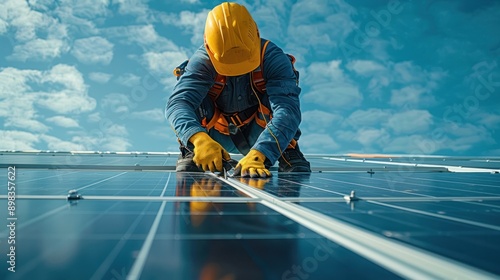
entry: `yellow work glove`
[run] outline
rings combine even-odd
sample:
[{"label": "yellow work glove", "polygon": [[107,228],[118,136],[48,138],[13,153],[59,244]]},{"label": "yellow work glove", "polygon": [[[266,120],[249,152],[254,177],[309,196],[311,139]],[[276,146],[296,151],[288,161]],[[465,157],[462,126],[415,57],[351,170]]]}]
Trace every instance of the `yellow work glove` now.
[{"label": "yellow work glove", "polygon": [[271,176],[270,170],[266,169],[264,162],[266,158],[262,153],[256,150],[251,150],[246,156],[241,159],[235,168],[234,175],[237,176],[241,175],[243,177],[248,177],[255,178],[259,177],[264,178]]},{"label": "yellow work glove", "polygon": [[189,141],[194,145],[194,155],[193,160],[196,165],[205,171],[223,171],[223,166],[222,159],[230,160],[230,156],[221,145],[212,139],[207,133],[203,132],[199,132],[190,137]]}]

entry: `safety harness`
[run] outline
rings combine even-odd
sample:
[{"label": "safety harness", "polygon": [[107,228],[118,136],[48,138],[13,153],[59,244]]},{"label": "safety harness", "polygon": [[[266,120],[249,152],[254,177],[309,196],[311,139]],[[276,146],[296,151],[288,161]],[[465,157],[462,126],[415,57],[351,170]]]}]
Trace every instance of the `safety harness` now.
[{"label": "safety harness", "polygon": [[[217,73],[213,86],[209,89],[208,94],[214,105],[214,113],[211,119],[208,120],[206,116],[201,120],[201,125],[208,130],[213,128],[221,133],[239,139],[233,139],[233,143],[246,143],[242,134],[240,128],[246,125],[255,119],[256,123],[264,129],[271,118],[272,120],[272,114],[271,110],[260,102],[263,96],[266,92],[266,82],[263,75],[263,64],[264,56],[269,40],[267,40],[261,48],[261,53],[260,66],[255,70],[250,73],[251,86],[259,101],[259,104],[246,109],[240,112],[229,114],[222,112],[218,107],[216,101],[223,91],[226,84],[226,76]],[[178,81],[185,72],[189,60],[186,60],[172,71]],[[296,76],[296,82],[298,86],[299,72],[294,68],[295,57],[287,53],[292,65],[293,70]],[[245,145],[236,147],[242,152],[250,149]],[[295,148],[295,140],[292,140],[289,147]]]}]

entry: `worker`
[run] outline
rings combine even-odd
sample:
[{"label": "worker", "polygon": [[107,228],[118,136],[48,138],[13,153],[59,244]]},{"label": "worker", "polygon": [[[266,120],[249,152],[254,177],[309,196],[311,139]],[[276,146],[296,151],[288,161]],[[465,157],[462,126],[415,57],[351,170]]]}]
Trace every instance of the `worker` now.
[{"label": "worker", "polygon": [[301,115],[299,97],[298,74],[293,65],[294,58],[286,54],[272,42],[261,38],[256,24],[249,12],[244,6],[236,3],[226,2],[213,8],[208,14],[204,34],[204,43],[189,59],[173,71],[179,78],[167,103],[166,110],[166,117],[177,135],[181,152],[176,165],[176,172],[211,171],[223,171],[224,162],[231,160],[229,153],[240,153],[245,156],[235,165],[234,175],[245,177],[271,177],[269,169],[278,160],[278,172],[311,172],[309,163],[299,149],[298,142],[301,133],[298,127],[301,121]]}]

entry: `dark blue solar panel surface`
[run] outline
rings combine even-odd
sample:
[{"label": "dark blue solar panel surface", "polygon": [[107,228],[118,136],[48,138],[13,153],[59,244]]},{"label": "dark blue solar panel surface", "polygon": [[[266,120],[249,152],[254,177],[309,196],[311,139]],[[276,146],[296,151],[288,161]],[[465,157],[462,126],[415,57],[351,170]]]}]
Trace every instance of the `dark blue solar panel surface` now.
[{"label": "dark blue solar panel surface", "polygon": [[[83,170],[70,168],[50,169],[42,165],[66,165],[165,166],[174,166],[177,155],[116,155],[110,154],[72,155],[57,153],[22,154],[4,153],[0,156],[0,165],[35,164],[40,166],[16,169],[16,274],[7,271],[9,228],[0,229],[0,263],[6,264],[0,270],[0,279],[127,279],[218,279],[383,279],[408,278],[389,267],[383,267],[374,259],[367,258],[311,228],[282,210],[278,211],[222,177],[208,173],[177,173],[169,171],[100,170],[96,168]],[[460,173],[434,172],[416,167],[370,171],[371,168],[380,168],[382,164],[345,160],[332,160],[327,157],[311,157],[312,166],[323,171],[310,174],[280,174],[274,171],[271,179],[233,178],[239,184],[273,195],[275,199],[312,210],[376,236],[473,267],[500,277],[496,259],[500,251],[500,175],[487,172]],[[0,188],[0,220],[8,222],[7,187]],[[71,202],[65,199],[69,190],[77,190],[83,199]],[[496,162],[465,160],[477,164],[473,167],[496,168]],[[353,171],[330,172],[331,167],[353,168]],[[349,202],[343,199],[353,191],[359,200]],[[417,159],[435,164],[437,160]],[[369,159],[377,161],[391,162],[386,159]]]}]

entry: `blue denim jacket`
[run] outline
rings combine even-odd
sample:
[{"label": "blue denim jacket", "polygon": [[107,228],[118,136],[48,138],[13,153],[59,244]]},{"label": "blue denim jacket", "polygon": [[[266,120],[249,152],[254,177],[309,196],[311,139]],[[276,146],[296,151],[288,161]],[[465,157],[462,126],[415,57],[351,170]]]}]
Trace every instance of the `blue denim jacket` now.
[{"label": "blue denim jacket", "polygon": [[[259,131],[260,134],[255,136],[255,143],[248,143],[255,149],[263,153],[270,162],[274,164],[280,155],[280,148],[283,152],[294,137],[297,141],[300,134],[298,127],[301,121],[301,117],[299,97],[300,89],[296,82],[296,78],[290,60],[282,50],[270,41],[264,54],[263,67],[263,75],[266,82],[267,93],[260,99],[272,111],[273,117],[265,129]],[[181,142],[186,146],[189,138],[197,132],[206,131],[201,125],[200,116],[200,105],[209,98],[207,93],[213,84],[217,74],[206,52],[205,46],[201,46],[190,59],[185,71],[176,84],[166,106],[166,117],[171,124]],[[250,83],[250,73],[240,76],[228,77],[223,91],[217,100],[217,105],[219,109],[226,113],[238,112],[255,105],[256,99],[253,95]],[[262,39],[262,44],[267,40]],[[275,140],[279,142],[279,148]]]}]

